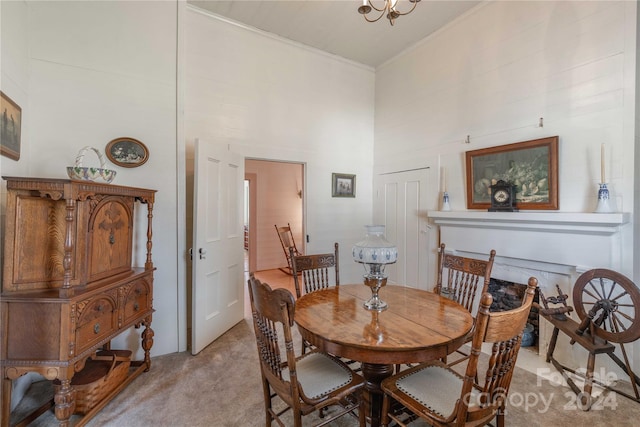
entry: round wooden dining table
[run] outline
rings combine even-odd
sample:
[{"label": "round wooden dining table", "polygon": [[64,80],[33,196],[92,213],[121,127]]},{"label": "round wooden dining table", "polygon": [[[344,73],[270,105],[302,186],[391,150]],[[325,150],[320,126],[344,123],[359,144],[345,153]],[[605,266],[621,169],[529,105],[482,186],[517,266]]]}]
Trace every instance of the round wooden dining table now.
[{"label": "round wooden dining table", "polygon": [[297,300],[295,308],[295,319],[302,337],[321,350],[337,356],[361,362],[363,375],[366,380],[364,398],[367,419],[371,426],[379,427],[381,420],[382,392],[380,386],[383,379],[392,375],[395,364],[416,363],[441,358],[455,351],[464,343],[464,338],[473,326],[472,316],[465,308],[456,302],[431,292],[397,285],[387,285],[379,291],[380,299],[388,303],[388,308],[380,312],[367,310],[363,305],[371,296],[371,289],[362,284],[356,285],[342,285],[306,294]]}]

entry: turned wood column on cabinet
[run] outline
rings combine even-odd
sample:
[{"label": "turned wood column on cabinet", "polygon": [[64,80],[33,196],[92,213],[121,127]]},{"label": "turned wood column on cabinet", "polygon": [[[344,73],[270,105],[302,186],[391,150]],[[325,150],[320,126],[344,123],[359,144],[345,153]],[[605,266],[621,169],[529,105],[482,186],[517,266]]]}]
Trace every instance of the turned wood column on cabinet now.
[{"label": "turned wood column on cabinet", "polygon": [[[104,355],[112,339],[132,326],[144,328],[141,334],[141,347],[144,351],[144,360],[131,361],[126,377],[104,393],[104,398],[82,409],[83,416],[73,425],[83,425],[113,397],[141,373],[150,369],[150,353],[154,334],[151,326],[153,307],[152,221],[155,190],[62,179],[3,177],[7,184],[2,291],[0,302],[0,362],[2,370],[2,427],[9,426],[12,381],[29,372],[36,372],[55,382],[54,410],[60,426],[68,426],[72,415],[76,412],[76,390],[73,383],[74,376]],[[136,233],[134,210],[139,203],[147,206],[147,229]],[[133,267],[134,247],[146,248],[146,259],[143,266]],[[134,236],[140,236],[140,242],[134,241]],[[35,419],[39,414],[34,413],[29,418]]]}]

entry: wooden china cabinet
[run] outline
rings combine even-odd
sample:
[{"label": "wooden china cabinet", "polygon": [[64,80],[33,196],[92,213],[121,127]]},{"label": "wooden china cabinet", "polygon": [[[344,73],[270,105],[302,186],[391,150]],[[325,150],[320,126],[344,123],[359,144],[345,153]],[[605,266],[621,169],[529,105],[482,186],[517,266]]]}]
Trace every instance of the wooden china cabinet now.
[{"label": "wooden china cabinet", "polygon": [[[83,368],[88,358],[101,348],[109,348],[111,339],[132,326],[143,327],[141,347],[144,351],[144,360],[132,361],[128,377],[81,419],[77,425],[82,425],[137,376],[150,368],[150,353],[154,334],[151,328],[154,266],[152,260],[152,218],[155,190],[62,179],[3,177],[7,183],[6,218],[4,240],[2,293],[0,297],[0,360],[3,378],[2,393],[2,427],[9,425],[12,380],[30,372],[36,372],[48,379],[61,382],[54,396],[55,414],[61,426],[68,426],[75,407],[75,392],[71,384],[74,374]],[[138,246],[146,247],[146,259],[143,267],[132,268],[134,254]],[[147,205],[146,231],[143,221],[137,221],[133,210],[139,203]],[[136,228],[136,221],[143,225]]]}]

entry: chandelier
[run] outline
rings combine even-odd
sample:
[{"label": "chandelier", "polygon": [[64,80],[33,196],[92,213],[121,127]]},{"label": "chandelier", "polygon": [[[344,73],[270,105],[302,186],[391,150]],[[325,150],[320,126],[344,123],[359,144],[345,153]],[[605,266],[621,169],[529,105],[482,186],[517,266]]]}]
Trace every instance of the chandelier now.
[{"label": "chandelier", "polygon": [[[397,17],[411,13],[416,8],[417,4],[420,0],[409,0],[413,5],[407,12],[401,12],[396,8],[400,0],[382,0],[384,5],[375,6],[374,3],[380,0],[362,0],[362,5],[358,8],[358,12],[363,15],[366,21],[371,22],[375,22],[385,16],[389,19],[391,25],[394,25],[394,22]],[[367,16],[373,9],[381,14],[374,19],[371,19]]]}]

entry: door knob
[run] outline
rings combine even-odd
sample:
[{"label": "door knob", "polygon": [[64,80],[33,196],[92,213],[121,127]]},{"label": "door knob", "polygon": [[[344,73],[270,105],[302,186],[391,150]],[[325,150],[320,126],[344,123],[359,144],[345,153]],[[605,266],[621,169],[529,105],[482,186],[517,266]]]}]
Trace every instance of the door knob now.
[{"label": "door knob", "polygon": [[199,251],[199,255],[200,259],[204,259],[207,257],[203,256],[206,254],[206,250],[202,248],[200,248]]}]

